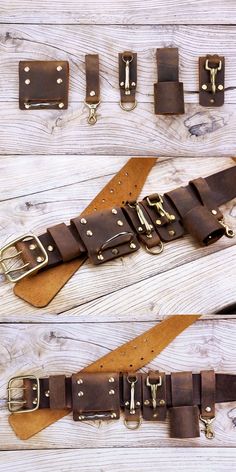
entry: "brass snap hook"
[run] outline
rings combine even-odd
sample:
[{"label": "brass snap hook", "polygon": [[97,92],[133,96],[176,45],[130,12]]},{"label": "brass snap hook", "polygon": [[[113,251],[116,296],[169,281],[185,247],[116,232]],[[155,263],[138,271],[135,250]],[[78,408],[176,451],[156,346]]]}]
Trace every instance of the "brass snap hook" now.
[{"label": "brass snap hook", "polygon": [[234,238],[236,234],[236,233],[232,228],[231,229],[227,223],[225,223],[224,219],[220,220],[219,219],[219,223],[224,227],[225,231],[225,235],[229,238]]},{"label": "brass snap hook", "polygon": [[211,84],[212,92],[214,95],[216,92],[216,78],[217,72],[221,70],[222,68],[222,62],[220,59],[218,67],[210,67],[209,65],[209,61],[207,58],[205,65],[205,69],[210,72],[210,80]]},{"label": "brass snap hook", "polygon": [[94,104],[90,104],[85,101],[85,104],[88,106],[89,110],[89,115],[87,121],[90,125],[94,125],[97,121],[97,116],[96,112],[98,105],[99,107],[100,101]]},{"label": "brass snap hook", "polygon": [[205,427],[205,429],[203,430],[207,439],[212,439],[216,436],[215,435],[212,424],[214,422],[215,418],[216,417],[210,418],[205,418],[200,415],[200,420],[201,420]]}]

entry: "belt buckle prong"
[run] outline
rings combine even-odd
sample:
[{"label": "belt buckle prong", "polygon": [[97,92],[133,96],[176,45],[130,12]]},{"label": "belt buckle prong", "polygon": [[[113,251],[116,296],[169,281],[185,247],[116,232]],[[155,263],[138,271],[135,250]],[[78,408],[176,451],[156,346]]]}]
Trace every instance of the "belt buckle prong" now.
[{"label": "belt buckle prong", "polygon": [[[39,408],[40,398],[40,384],[39,380],[36,376],[32,375],[27,375],[29,376],[19,376],[13,377],[9,380],[7,389],[8,395],[8,400],[7,402],[8,406],[8,410],[12,413],[20,414],[21,413],[29,413],[35,411]],[[12,390],[20,390],[22,391],[26,389],[26,387],[20,386],[14,386],[14,382],[19,381],[23,381],[25,380],[33,380],[34,382],[34,387],[36,386],[37,387],[33,389],[36,391],[35,405],[34,408],[28,409],[24,409],[22,408],[18,410],[16,410],[11,406],[15,405],[19,405],[18,404],[23,406],[26,402],[26,400],[14,400],[12,397]]]}]

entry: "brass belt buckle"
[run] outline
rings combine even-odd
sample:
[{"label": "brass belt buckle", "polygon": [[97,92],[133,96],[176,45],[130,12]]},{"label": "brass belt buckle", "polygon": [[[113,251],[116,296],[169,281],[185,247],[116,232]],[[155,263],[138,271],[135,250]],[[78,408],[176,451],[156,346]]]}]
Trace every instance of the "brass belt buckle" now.
[{"label": "brass belt buckle", "polygon": [[[23,236],[12,241],[1,248],[0,249],[0,265],[2,269],[5,276],[10,282],[15,283],[27,276],[31,275],[36,272],[43,267],[47,265],[48,261],[48,255],[41,242],[38,237],[32,234],[28,234]],[[4,254],[9,250],[14,248],[17,243],[28,239],[32,240],[32,244],[36,245],[40,250],[42,254],[39,261],[36,266],[32,268],[27,270],[27,267],[31,264],[28,262],[15,268],[14,265],[7,267],[6,262],[7,260],[16,259],[21,255],[22,251],[18,251],[15,253],[8,256]],[[15,277],[10,274],[20,271],[25,271],[20,275]]]},{"label": "brass belt buckle", "polygon": [[[9,380],[7,389],[8,395],[8,410],[12,413],[16,413],[18,414],[23,413],[27,413],[35,411],[39,408],[40,398],[40,384],[39,380],[36,376],[32,375],[27,375],[29,376],[19,376],[13,377]],[[28,409],[23,409],[23,406],[26,402],[26,400],[20,399],[14,400],[12,397],[12,391],[15,390],[23,390],[26,388],[22,386],[14,386],[15,381],[23,381],[25,380],[33,380],[34,382],[32,389],[35,390],[35,394],[36,396],[34,400],[33,399],[34,408]],[[14,409],[13,405],[22,405],[21,409],[16,410]]]}]

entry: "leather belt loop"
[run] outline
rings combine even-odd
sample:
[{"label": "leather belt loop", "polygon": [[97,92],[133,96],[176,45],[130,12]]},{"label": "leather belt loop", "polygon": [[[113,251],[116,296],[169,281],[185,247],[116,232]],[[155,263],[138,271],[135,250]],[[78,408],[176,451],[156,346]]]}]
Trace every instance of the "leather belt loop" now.
[{"label": "leather belt loop", "polygon": [[131,111],[137,106],[137,102],[135,97],[137,84],[137,54],[130,51],[126,51],[119,54],[119,76],[120,98],[120,106],[123,110],[127,111]]},{"label": "leather belt loop", "polygon": [[213,55],[207,55],[207,56],[199,58],[199,105],[206,107],[218,107],[224,105],[224,86],[225,64],[225,60],[223,56]]},{"label": "leather belt loop", "polygon": [[48,392],[46,392],[49,398],[50,402],[50,409],[62,409],[66,408],[66,388],[65,379],[66,379],[65,375],[54,375],[49,377],[49,388]]},{"label": "leather belt loop", "polygon": [[202,205],[206,206],[211,213],[219,220],[223,219],[223,215],[222,213],[219,209],[216,203],[217,197],[211,190],[205,179],[200,177],[200,178],[190,181],[189,183],[197,194],[198,197]]},{"label": "leather belt loop", "polygon": [[157,49],[157,56],[158,82],[154,84],[154,96],[155,114],[184,114],[184,100],[183,83],[179,81],[179,63],[178,48],[163,48],[161,49]]},{"label": "leather belt loop", "polygon": [[210,370],[206,371],[201,371],[201,416],[205,418],[211,419],[215,417],[215,395],[216,385],[215,374],[214,370]]},{"label": "leather belt loop", "polygon": [[199,423],[199,410],[197,405],[194,405],[193,384],[193,376],[191,372],[180,372],[171,374],[171,385],[172,407],[170,410],[170,422],[171,438],[192,438],[200,436]]},{"label": "leather belt loop", "polygon": [[172,406],[193,406],[193,378],[191,372],[178,372],[171,374],[171,388],[172,402]]},{"label": "leather belt loop", "polygon": [[100,92],[99,69],[99,54],[89,54],[85,56],[86,83],[86,96],[85,103],[89,108],[89,112],[88,123],[92,125],[96,123],[97,119],[96,110],[100,103]]}]

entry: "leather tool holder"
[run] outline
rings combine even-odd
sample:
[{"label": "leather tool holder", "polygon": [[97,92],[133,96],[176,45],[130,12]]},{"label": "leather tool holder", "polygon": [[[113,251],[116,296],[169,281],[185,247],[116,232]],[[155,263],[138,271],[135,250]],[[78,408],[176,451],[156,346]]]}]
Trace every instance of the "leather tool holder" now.
[{"label": "leather tool holder", "polygon": [[224,91],[225,61],[223,56],[213,55],[208,55],[205,57],[199,57],[199,105],[206,107],[218,107],[224,105]]},{"label": "leather tool holder", "polygon": [[215,373],[212,369],[207,371],[202,371],[200,375],[201,377],[201,398],[200,415],[200,419],[205,427],[205,436],[209,439],[214,438],[213,423],[215,416],[216,387],[216,382]]},{"label": "leather tool holder", "polygon": [[93,264],[97,265],[124,255],[132,253],[136,251],[140,248],[137,238],[133,230],[127,221],[121,208],[114,208],[111,210],[106,210],[102,212],[96,212],[85,218],[77,218],[72,220],[88,253],[88,256]]},{"label": "leather tool holder", "polygon": [[123,110],[128,111],[132,111],[136,107],[137,103],[135,97],[137,85],[137,54],[130,51],[126,51],[119,54],[119,76],[120,98],[120,105]]},{"label": "leather tool holder", "polygon": [[157,49],[157,60],[158,78],[158,82],[154,84],[154,98],[155,114],[161,115],[164,114],[169,114],[173,115],[184,114],[184,98],[183,83],[179,81],[179,63],[178,48],[164,48],[160,49]]},{"label": "leather tool holder", "polygon": [[136,426],[139,426],[141,418],[142,398],[142,379],[141,374],[128,372],[128,373],[123,375],[123,396],[124,414],[126,426],[129,427],[129,423],[134,422],[136,423],[134,427],[130,427],[130,429],[136,429]]},{"label": "leather tool holder", "polygon": [[100,91],[99,68],[99,54],[89,54],[85,56],[86,87],[86,94],[85,103],[89,109],[88,123],[91,125],[95,124],[97,121],[97,115],[96,111],[100,103]]},{"label": "leather tool holder", "polygon": [[146,375],[143,374],[142,379],[143,401],[143,410],[142,414],[144,419],[150,421],[163,421],[166,419],[167,413],[166,384],[166,377],[165,373],[156,371],[151,371]]},{"label": "leather tool holder", "polygon": [[68,108],[69,69],[69,63],[66,61],[20,61],[19,66],[19,106],[21,110],[40,109],[64,109]]},{"label": "leather tool holder", "polygon": [[73,414],[73,419],[76,421],[91,420],[102,420],[119,419],[120,415],[120,397],[119,374],[115,373],[100,373],[96,374],[86,373],[80,373],[72,375],[72,392]]},{"label": "leather tool holder", "polygon": [[197,405],[194,405],[193,394],[193,377],[191,372],[171,373],[171,386],[172,406],[170,409],[170,438],[194,438],[200,436],[199,421],[199,410]]}]

